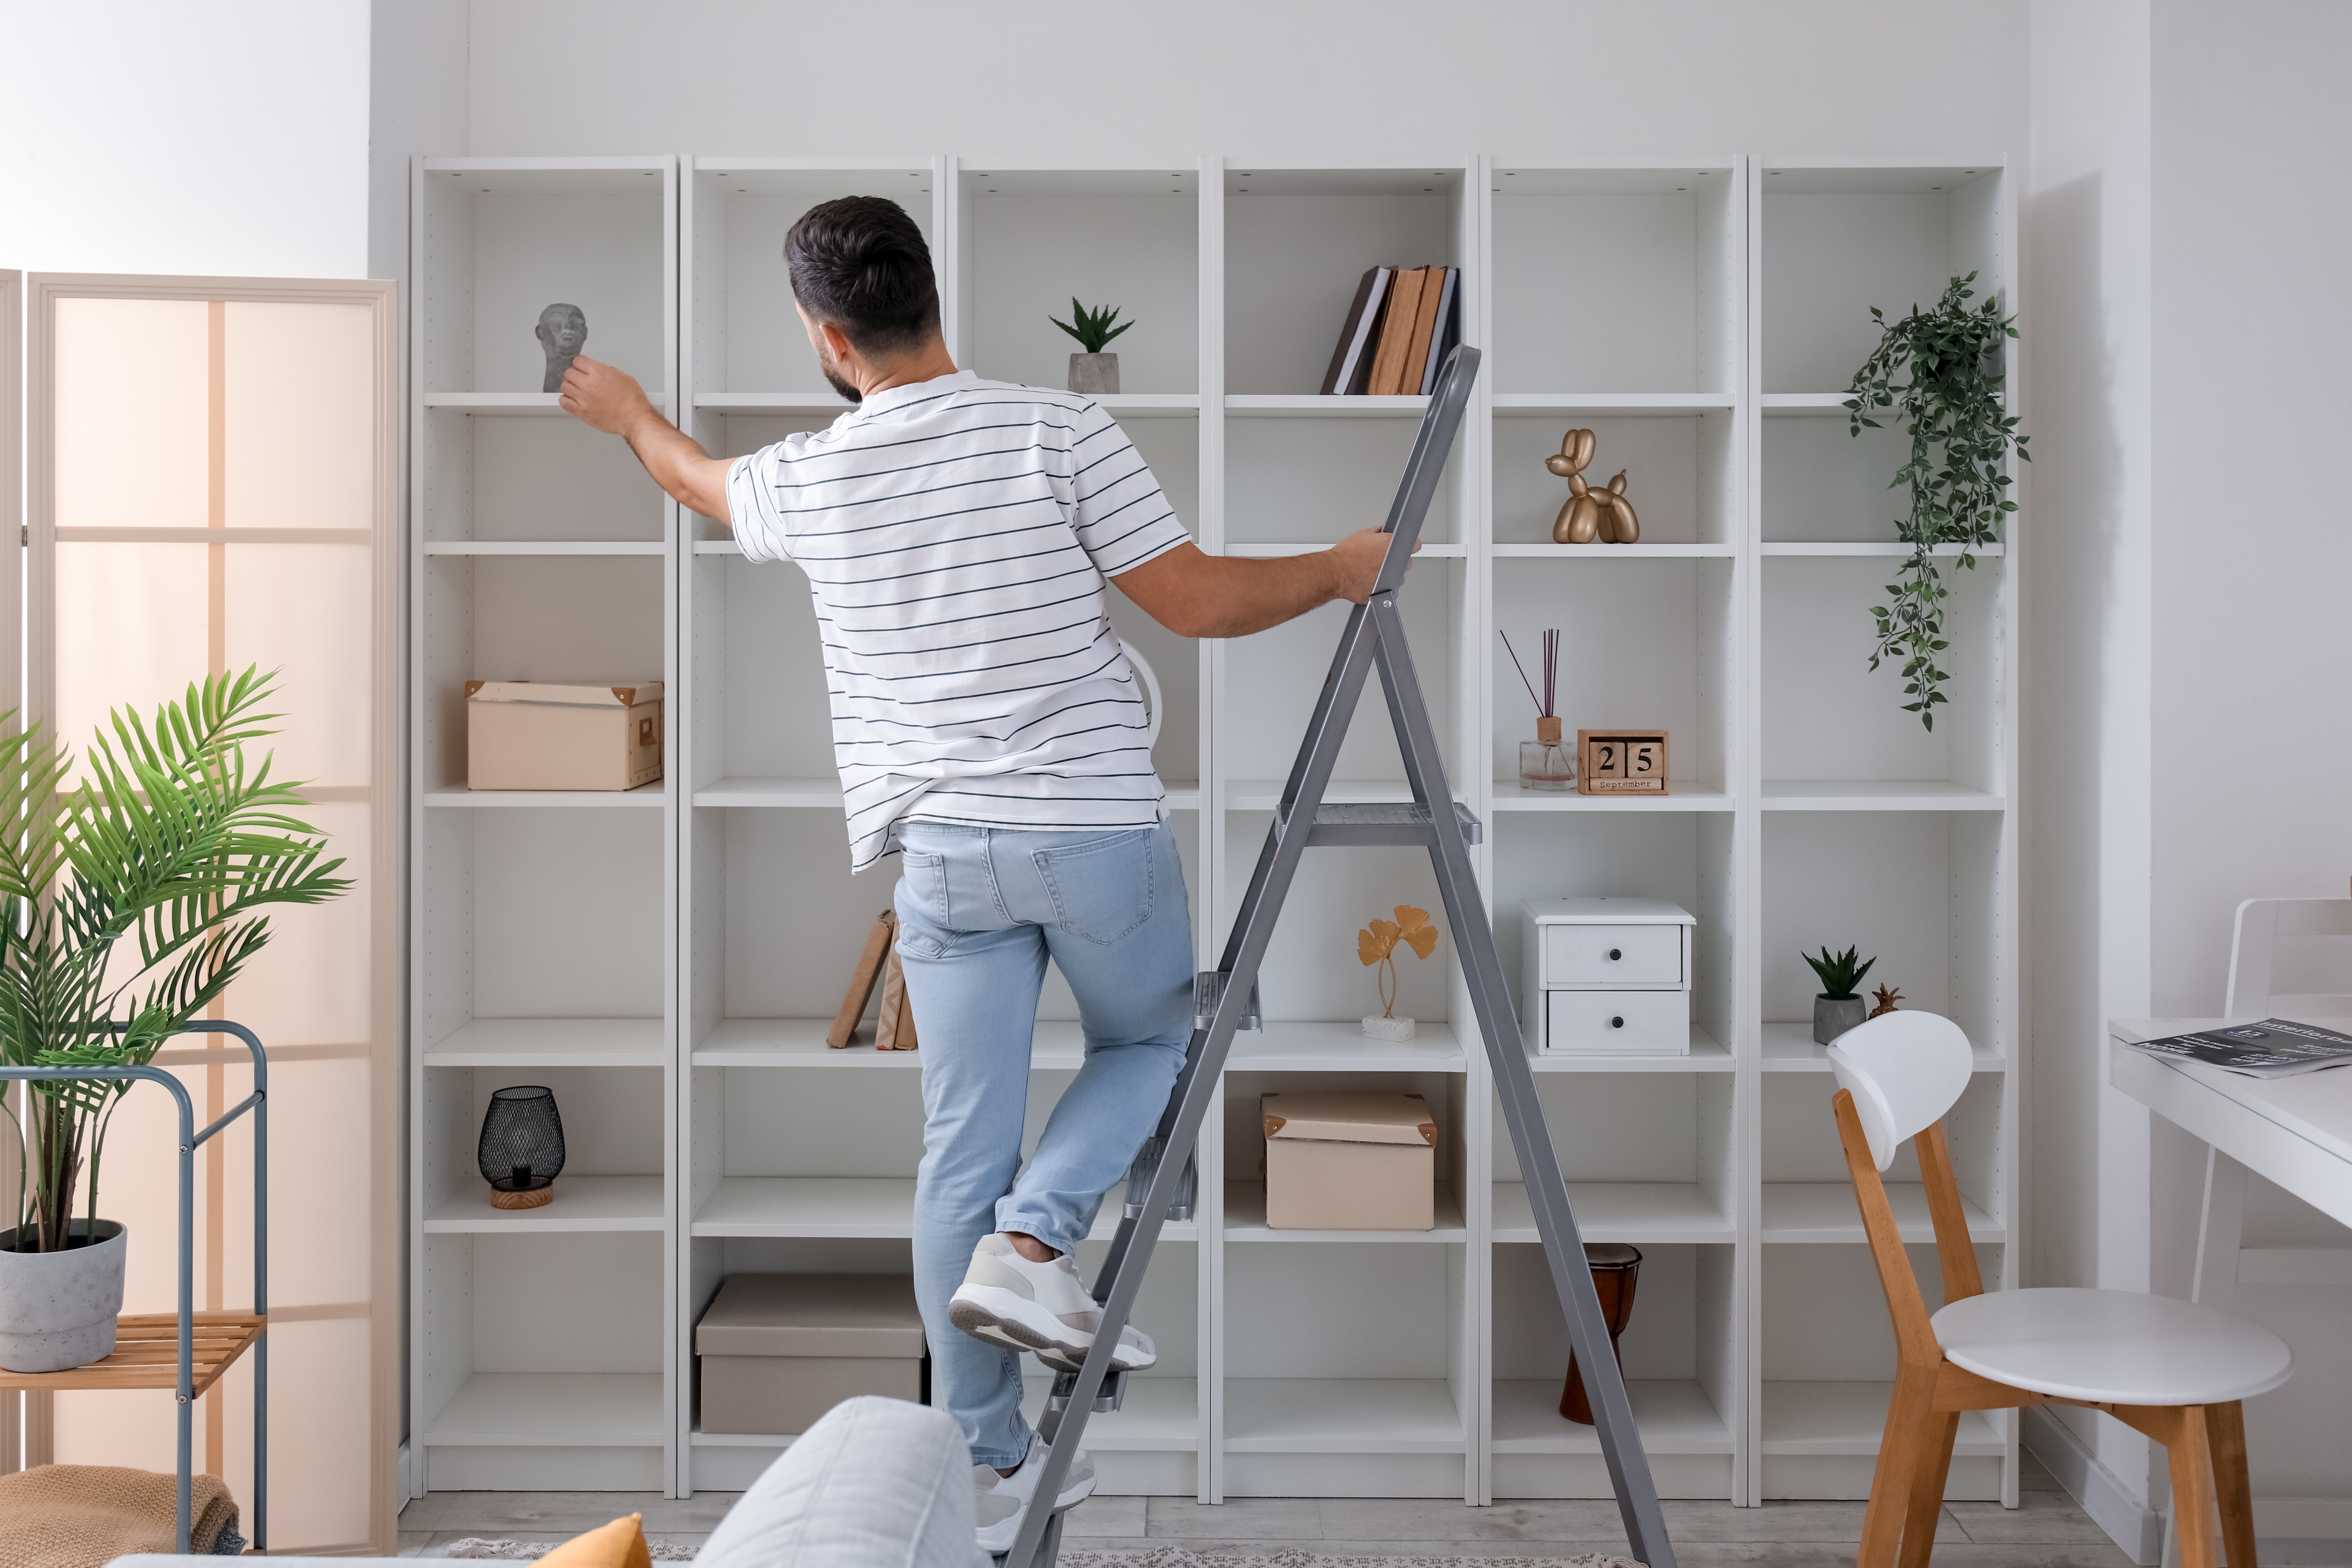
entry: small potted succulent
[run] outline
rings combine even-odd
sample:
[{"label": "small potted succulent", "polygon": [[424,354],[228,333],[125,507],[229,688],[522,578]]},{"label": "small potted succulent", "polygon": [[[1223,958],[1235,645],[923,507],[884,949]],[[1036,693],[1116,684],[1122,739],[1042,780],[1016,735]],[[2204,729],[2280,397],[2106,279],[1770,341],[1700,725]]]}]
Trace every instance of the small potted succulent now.
[{"label": "small potted succulent", "polygon": [[1858,960],[1856,948],[1851,946],[1842,954],[1832,955],[1824,945],[1819,959],[1810,954],[1801,954],[1816,973],[1823,989],[1814,1000],[1812,1038],[1824,1046],[1864,1021],[1869,1006],[1858,989],[1861,980],[1874,964],[1876,959]]},{"label": "small potted succulent", "polygon": [[1425,960],[1433,954],[1438,939],[1438,930],[1430,921],[1428,910],[1410,906],[1394,907],[1395,921],[1375,919],[1357,934],[1359,960],[1367,967],[1375,967],[1383,1010],[1381,1016],[1364,1016],[1360,1024],[1366,1037],[1391,1041],[1411,1040],[1414,1036],[1415,1021],[1411,1017],[1400,1018],[1393,1016],[1398,985],[1394,953],[1401,943]]},{"label": "small potted succulent", "polygon": [[1117,395],[1120,389],[1118,354],[1104,352],[1107,344],[1133,326],[1132,321],[1112,326],[1119,313],[1118,309],[1106,306],[1090,311],[1073,297],[1073,323],[1049,317],[1050,321],[1080,343],[1084,352],[1069,355],[1068,390],[1076,393]]}]

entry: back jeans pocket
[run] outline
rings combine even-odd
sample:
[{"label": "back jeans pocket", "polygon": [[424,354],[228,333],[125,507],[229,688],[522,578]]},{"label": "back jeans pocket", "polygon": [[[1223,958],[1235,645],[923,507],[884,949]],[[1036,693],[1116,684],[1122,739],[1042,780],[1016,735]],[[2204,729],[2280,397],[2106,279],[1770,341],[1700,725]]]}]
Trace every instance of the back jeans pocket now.
[{"label": "back jeans pocket", "polygon": [[[900,892],[909,908],[945,931],[951,931],[947,893],[945,856],[909,849],[903,851]],[[945,944],[924,932],[901,930],[901,938],[911,950],[934,958],[945,952]]]},{"label": "back jeans pocket", "polygon": [[1155,829],[1144,827],[1067,847],[1034,851],[1032,857],[1053,906],[1059,930],[1103,946],[1115,943],[1144,925],[1152,916],[1155,898]]}]

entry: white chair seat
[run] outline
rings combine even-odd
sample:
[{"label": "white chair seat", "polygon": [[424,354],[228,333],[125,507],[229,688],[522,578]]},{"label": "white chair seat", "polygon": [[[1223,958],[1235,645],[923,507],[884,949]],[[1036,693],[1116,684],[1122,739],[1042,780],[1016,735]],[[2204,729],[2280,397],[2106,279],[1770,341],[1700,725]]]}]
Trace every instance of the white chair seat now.
[{"label": "white chair seat", "polygon": [[2292,1353],[2278,1335],[2226,1311],[2168,1297],[2086,1289],[2029,1289],[1983,1293],[1950,1303],[1934,1314],[1930,1323],[1947,1358],[1970,1372],[2015,1387],[2073,1399],[2136,1405],[2172,1406],[2226,1403],[2257,1395],[2284,1384],[2293,1369]]}]

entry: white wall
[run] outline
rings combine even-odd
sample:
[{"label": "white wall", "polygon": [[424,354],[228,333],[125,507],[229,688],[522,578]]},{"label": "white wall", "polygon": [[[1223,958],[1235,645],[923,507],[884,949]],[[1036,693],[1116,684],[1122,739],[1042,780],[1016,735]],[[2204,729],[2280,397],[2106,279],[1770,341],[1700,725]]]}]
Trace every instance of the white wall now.
[{"label": "white wall", "polygon": [[2345,897],[2352,867],[2352,694],[2347,695],[2344,608],[2352,563],[2340,456],[2351,401],[2336,346],[2344,335],[2344,258],[2352,241],[2352,206],[2305,154],[2352,143],[2352,101],[2343,79],[2352,62],[2352,10],[2332,0],[2270,0],[2250,8],[2201,0],[2158,0],[2154,8],[2156,522],[2153,775],[2157,817],[2153,947],[2156,1010],[2165,1016],[2212,1014],[2221,1007],[2234,905],[2251,896]]},{"label": "white wall", "polygon": [[366,276],[369,0],[119,0],[101,5],[47,0],[8,0],[0,13],[0,265],[29,269],[316,277]]},{"label": "white wall", "polygon": [[[1818,152],[1885,148],[1969,154],[2022,146],[2024,0],[1973,4],[1960,22],[1943,5],[1876,0],[1687,0],[1668,7],[1583,0],[1469,0],[1439,8],[1406,0],[1360,0],[1348,5],[1261,0],[1108,5],[1058,0],[1008,8],[950,0],[904,0],[886,11],[813,0],[504,0],[472,6],[467,149],[478,153],[692,152],[793,153],[951,151],[1003,158],[1085,151],[1108,159],[1234,154],[1420,158],[1431,152]],[[1953,91],[1920,93],[1912,62],[1932,55]]]},{"label": "white wall", "polygon": [[[2343,146],[2352,125],[2339,80],[2352,57],[2352,12],[2323,0],[2227,6],[2215,0],[2050,0],[2034,7],[2031,35],[2033,173],[2025,214],[2033,552],[2027,618],[2030,1251],[2030,1280],[2187,1294],[2202,1147],[2105,1086],[2104,1019],[2114,1016],[2210,1016],[2221,1009],[2234,906],[2252,896],[2343,896],[2352,866],[2351,753],[2339,606],[2352,558],[2332,460],[2347,403],[2329,347],[2340,294],[2332,260],[2352,238],[2352,218],[2330,192],[2314,192],[2302,150]],[[2290,1322],[2328,1304],[2247,1291],[2239,1310],[2277,1320],[2304,1359],[2298,1384],[2249,1410],[2256,1496],[2346,1494],[2347,1360]],[[2113,1424],[2068,1412],[2093,1510],[2127,1544],[2152,1541],[2147,1506],[2165,1500],[2160,1455]],[[2257,1195],[2250,1225],[2294,1225],[2305,1243],[2346,1239],[2274,1193]]]},{"label": "white wall", "polygon": [[[2022,396],[2035,455],[2024,476],[2029,519],[2024,633],[2025,1012],[2031,1046],[2022,1110],[2026,1138],[2027,1249],[2020,1273],[2028,1284],[2149,1289],[2148,1114],[2105,1085],[2105,1018],[2150,1010],[2151,721],[2152,431],[2150,27],[2146,0],[2063,0],[2034,6],[2031,40],[2032,163],[2021,215],[2028,379]],[[2062,1415],[2101,1474],[2091,1487],[2051,1452],[2055,1468],[2116,1535],[2139,1548],[2154,1458],[2147,1440],[2085,1411]]]},{"label": "white wall", "polygon": [[[2352,61],[2352,11],[2335,0],[2267,0],[2251,7],[2199,0],[2156,0],[2153,9],[2153,456],[2151,976],[2156,1016],[2214,1016],[2222,1003],[2234,907],[2251,896],[2346,897],[2352,859],[2352,711],[2343,607],[2352,566],[2339,459],[2350,397],[2335,353],[2352,214],[2335,190],[2313,190],[2302,152],[2352,143],[2352,109],[2342,85]],[[2248,1407],[2248,1447],[2258,1496],[2334,1500],[2292,1529],[2352,1539],[2352,1363],[2341,1332],[2352,1302],[2340,1286],[2242,1289],[2234,1309],[2283,1333],[2299,1356],[2295,1382]],[[2187,1293],[2203,1149],[2160,1120],[2151,1131],[2147,1179],[2155,1289]],[[2248,1244],[2352,1246],[2346,1230],[2258,1181],[2248,1205]],[[2219,511],[2206,497],[2216,478],[2231,487]]]},{"label": "white wall", "polygon": [[370,138],[366,222],[370,277],[406,278],[410,198],[409,164],[412,154],[461,150],[465,145],[470,0],[387,0],[373,6],[368,110]]}]

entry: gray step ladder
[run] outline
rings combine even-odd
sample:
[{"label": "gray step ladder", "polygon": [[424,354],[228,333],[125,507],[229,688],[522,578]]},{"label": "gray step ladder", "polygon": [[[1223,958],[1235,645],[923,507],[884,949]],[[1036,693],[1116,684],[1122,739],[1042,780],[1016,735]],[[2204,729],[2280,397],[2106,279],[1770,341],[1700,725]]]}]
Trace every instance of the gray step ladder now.
[{"label": "gray step ladder", "polygon": [[[1466,344],[1454,349],[1444,366],[1384,529],[1392,537],[1370,600],[1351,612],[1218,968],[1199,976],[1196,1026],[1167,1111],[1129,1176],[1128,1205],[1093,1289],[1103,1316],[1082,1370],[1059,1373],[1038,1427],[1051,1447],[1034,1496],[1046,1500],[1058,1495],[1091,1413],[1119,1408],[1127,1377],[1108,1368],[1166,1219],[1190,1211],[1195,1177],[1193,1152],[1237,1029],[1257,1026],[1257,974],[1303,853],[1310,847],[1418,846],[1428,848],[1503,1108],[1633,1555],[1651,1568],[1676,1568],[1660,1507],[1540,1104],[1467,846],[1480,840],[1480,822],[1453,797],[1412,662],[1397,603],[1424,518],[1470,395],[1481,355]],[[1413,798],[1410,804],[1326,804],[1323,795],[1368,676],[1378,669]],[[1051,1568],[1058,1554],[1064,1515],[1033,1506],[1003,1563],[1006,1568]]]}]

